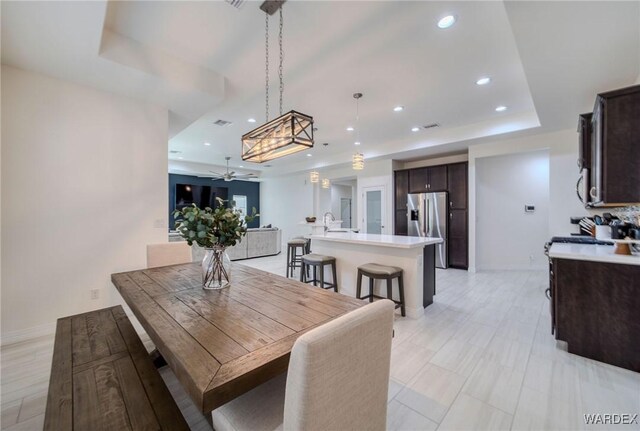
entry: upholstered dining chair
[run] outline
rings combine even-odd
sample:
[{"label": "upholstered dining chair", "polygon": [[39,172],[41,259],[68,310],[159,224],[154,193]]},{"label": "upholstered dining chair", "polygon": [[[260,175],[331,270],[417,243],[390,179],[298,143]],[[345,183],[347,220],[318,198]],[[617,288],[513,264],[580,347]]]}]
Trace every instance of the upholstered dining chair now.
[{"label": "upholstered dining chair", "polygon": [[192,262],[192,252],[191,248],[186,241],[179,241],[177,242],[172,242],[147,245],[147,268],[151,268]]},{"label": "upholstered dining chair", "polygon": [[308,332],[297,339],[291,353],[288,372],[263,384],[217,409],[211,413],[215,431],[234,430],[341,430],[384,430],[386,426],[387,398],[393,325],[394,303],[385,299],[364,306]]}]

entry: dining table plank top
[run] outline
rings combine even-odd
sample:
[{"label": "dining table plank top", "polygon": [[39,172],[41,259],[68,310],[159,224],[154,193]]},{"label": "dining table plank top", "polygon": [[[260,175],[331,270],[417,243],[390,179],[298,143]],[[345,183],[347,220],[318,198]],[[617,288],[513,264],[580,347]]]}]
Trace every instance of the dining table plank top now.
[{"label": "dining table plank top", "polygon": [[300,335],[341,315],[365,305],[363,301],[233,262],[230,287],[219,290],[204,290],[201,286],[201,265],[194,263],[169,266],[112,274],[113,283],[190,396],[203,413],[207,413],[287,370],[291,348]]}]

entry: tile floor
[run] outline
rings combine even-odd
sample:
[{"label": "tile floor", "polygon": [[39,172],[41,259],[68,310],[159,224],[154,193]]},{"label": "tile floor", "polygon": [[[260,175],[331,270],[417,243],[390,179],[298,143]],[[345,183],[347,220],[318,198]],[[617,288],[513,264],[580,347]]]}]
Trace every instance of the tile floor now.
[{"label": "tile floor", "polygon": [[[389,391],[388,430],[469,430],[473,429],[564,430],[602,429],[596,426],[584,426],[584,413],[619,413],[640,414],[640,374],[572,355],[556,343],[550,332],[548,304],[544,296],[547,280],[545,272],[487,272],[472,274],[457,269],[437,272],[437,293],[434,304],[427,308],[424,317],[417,320],[396,317]],[[4,347],[1,351],[1,430],[38,430],[42,428],[52,352],[53,336]],[[209,425],[189,399],[169,369],[165,368],[160,371],[193,430],[209,430]],[[244,261],[253,267],[284,275],[284,255]],[[608,428],[640,430],[640,424]],[[148,348],[152,348],[150,341],[143,338]]]}]

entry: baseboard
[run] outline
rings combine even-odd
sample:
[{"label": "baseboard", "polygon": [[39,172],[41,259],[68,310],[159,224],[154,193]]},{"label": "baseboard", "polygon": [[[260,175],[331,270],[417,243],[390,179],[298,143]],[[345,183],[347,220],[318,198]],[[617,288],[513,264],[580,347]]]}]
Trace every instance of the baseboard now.
[{"label": "baseboard", "polygon": [[53,322],[26,329],[10,332],[3,334],[0,338],[0,346],[5,346],[30,340],[41,337],[55,334],[56,326],[56,322]]}]

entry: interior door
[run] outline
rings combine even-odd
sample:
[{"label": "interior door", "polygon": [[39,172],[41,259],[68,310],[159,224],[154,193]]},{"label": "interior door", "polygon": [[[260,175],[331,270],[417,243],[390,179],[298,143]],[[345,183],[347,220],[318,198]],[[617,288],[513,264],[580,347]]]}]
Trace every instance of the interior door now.
[{"label": "interior door", "polygon": [[363,225],[365,233],[374,234],[382,234],[385,228],[384,224],[386,204],[385,200],[385,189],[381,186],[376,187],[367,187],[363,189],[364,210]]}]

